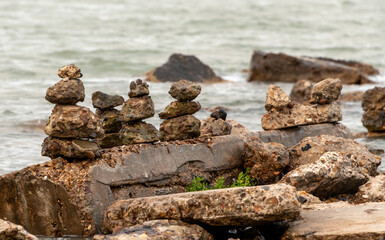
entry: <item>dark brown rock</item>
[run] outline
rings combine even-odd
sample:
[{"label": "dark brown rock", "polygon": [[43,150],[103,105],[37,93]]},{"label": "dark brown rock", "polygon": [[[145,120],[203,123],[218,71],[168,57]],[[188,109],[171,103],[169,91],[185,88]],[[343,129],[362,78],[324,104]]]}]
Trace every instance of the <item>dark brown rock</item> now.
[{"label": "dark brown rock", "polygon": [[367,75],[377,75],[379,74],[379,70],[373,67],[372,65],[366,64],[359,62],[350,60],[346,60],[334,59],[322,57],[318,57],[314,59],[316,59],[334,62],[340,64],[341,64],[355,68],[359,70],[363,73]]},{"label": "dark brown rock", "polygon": [[302,104],[307,104],[310,99],[311,90],[314,88],[313,82],[306,80],[298,80],[294,85],[290,93],[290,97],[292,100]]},{"label": "dark brown rock", "polygon": [[78,102],[83,102],[85,97],[85,91],[84,86],[81,80],[75,79],[73,80],[62,80],[56,83],[55,85],[48,88],[46,94],[45,99],[50,102],[54,104],[63,104],[74,105]]},{"label": "dark brown rock", "polygon": [[74,139],[74,140],[63,139],[51,137],[46,137],[42,145],[42,155],[47,157],[54,158],[61,157],[69,159],[88,159],[93,160],[98,157],[100,157],[100,149],[97,144],[98,143],[84,140],[78,140]]},{"label": "dark brown rock", "polygon": [[116,95],[111,95],[98,91],[97,91],[92,94],[92,103],[94,108],[103,109],[101,110],[108,109],[124,104],[124,99],[122,96]]},{"label": "dark brown rock", "polygon": [[174,54],[169,57],[168,62],[152,71],[146,74],[147,76],[146,80],[156,82],[165,82],[167,81],[172,82],[176,82],[182,79],[194,82],[220,82],[225,80],[215,75],[214,71],[208,66],[203,63],[197,58],[191,55]]},{"label": "dark brown rock", "polygon": [[364,127],[370,132],[384,132],[385,130],[385,110],[367,110],[369,111],[365,111],[361,120]]},{"label": "dark brown rock", "polygon": [[185,115],[167,120],[165,120],[161,123],[159,131],[160,131],[160,140],[162,141],[183,140],[188,139],[195,138],[200,136],[200,128],[201,124],[199,120],[192,115]]},{"label": "dark brown rock", "polygon": [[0,219],[0,239],[5,240],[37,240],[39,239],[35,236],[27,232],[22,226],[14,224],[10,222]]},{"label": "dark brown rock", "polygon": [[185,115],[191,115],[197,112],[201,109],[201,105],[197,102],[192,101],[190,102],[186,102],[174,101],[169,104],[163,111],[158,114],[160,119],[168,119]]},{"label": "dark brown rock", "polygon": [[137,121],[139,122],[136,122],[124,124],[121,130],[120,134],[123,144],[149,143],[155,142],[159,141],[159,133],[158,131],[152,124],[146,123],[142,121]]},{"label": "dark brown rock", "polygon": [[358,102],[362,101],[362,99],[364,92],[360,91],[351,91],[353,92],[348,92],[341,94],[341,95],[338,99],[338,101],[343,102]]},{"label": "dark brown rock", "polygon": [[337,100],[340,95],[342,89],[342,85],[340,79],[336,78],[338,79],[327,78],[317,83],[314,87],[311,92],[311,98],[309,102],[312,104],[328,104],[333,102]]},{"label": "dark brown rock", "polygon": [[288,107],[288,105],[292,102],[290,98],[281,88],[276,85],[270,85],[266,95],[265,108],[268,111],[275,109],[276,110],[281,110]]},{"label": "dark brown rock", "polygon": [[218,109],[217,109],[213,112],[210,114],[210,118],[211,117],[215,119],[221,119],[225,121],[227,116],[227,113],[225,109],[224,108],[220,108]]},{"label": "dark brown rock", "polygon": [[114,133],[119,132],[122,126],[122,124],[120,120],[120,111],[113,109],[103,110],[97,109],[96,112],[97,115],[102,122],[102,126],[104,130],[105,133]]},{"label": "dark brown rock", "polygon": [[201,91],[201,87],[199,84],[195,83],[186,80],[182,80],[173,83],[168,93],[174,98],[180,101],[189,101],[193,100],[199,95]]},{"label": "dark brown rock", "polygon": [[64,78],[71,79],[77,79],[82,77],[83,76],[81,72],[80,68],[73,64],[71,64],[69,65],[64,66],[58,70],[58,76],[61,78],[66,79]]},{"label": "dark brown rock", "polygon": [[129,97],[131,98],[135,97],[139,97],[147,95],[149,95],[149,88],[148,84],[144,82],[140,79],[135,80],[137,81],[132,81],[130,84],[130,90],[128,94]]},{"label": "dark brown rock", "polygon": [[124,104],[122,109],[120,113],[120,120],[123,122],[131,122],[148,118],[153,117],[155,114],[154,108],[154,104],[150,96],[142,96],[144,97],[132,98],[128,99]]},{"label": "dark brown rock", "polygon": [[375,88],[367,90],[364,94],[362,100],[362,107],[364,111],[373,110],[385,110],[385,87],[375,87]]},{"label": "dark brown rock", "polygon": [[228,135],[232,133],[232,124],[220,118],[216,119],[211,117],[208,117],[208,118],[202,121],[201,123],[200,132],[201,130],[201,135],[210,136],[217,136]]},{"label": "dark brown rock", "polygon": [[97,139],[97,141],[98,145],[102,148],[109,148],[123,145],[123,142],[120,136],[120,133],[118,132],[116,133],[107,133],[102,136],[102,137]]}]

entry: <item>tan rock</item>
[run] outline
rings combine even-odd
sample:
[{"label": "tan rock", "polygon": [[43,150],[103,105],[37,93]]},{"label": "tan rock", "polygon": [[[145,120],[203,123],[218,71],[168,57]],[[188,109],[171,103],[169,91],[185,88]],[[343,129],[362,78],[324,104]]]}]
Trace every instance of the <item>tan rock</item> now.
[{"label": "tan rock", "polygon": [[315,204],[319,204],[323,202],[317,197],[304,191],[297,191],[298,201],[304,206],[312,205]]},{"label": "tan rock", "polygon": [[201,105],[197,102],[191,101],[189,102],[173,101],[161,112],[158,114],[160,119],[168,119],[185,115],[191,115],[197,112],[201,109]]},{"label": "tan rock", "polygon": [[385,110],[385,87],[375,87],[375,88],[367,90],[363,95],[362,100],[362,107],[364,111],[373,110]]},{"label": "tan rock", "polygon": [[96,114],[102,122],[102,126],[105,133],[114,133],[119,132],[122,127],[122,124],[120,120],[120,111],[113,109],[103,110],[97,109],[96,112]]},{"label": "tan rock", "polygon": [[154,104],[150,96],[142,96],[144,97],[132,98],[128,99],[124,104],[122,109],[120,113],[120,120],[123,122],[131,122],[148,118],[153,117],[155,114],[154,108]]},{"label": "tan rock", "polygon": [[355,203],[374,202],[385,202],[385,175],[383,174],[382,174],[375,177],[371,177],[367,183],[359,187],[359,189],[356,195],[356,198]]},{"label": "tan rock", "polygon": [[302,104],[308,104],[308,102],[310,99],[311,90],[314,88],[313,82],[306,80],[300,80],[296,82],[292,88],[290,93],[290,97],[292,100]]},{"label": "tan rock", "polygon": [[100,149],[97,143],[95,142],[74,139],[74,140],[63,139],[51,137],[46,137],[42,145],[42,155],[47,157],[54,158],[61,157],[69,159],[88,159],[93,160],[98,157],[100,157]]},{"label": "tan rock", "polygon": [[92,94],[92,103],[94,108],[102,109],[102,110],[106,109],[110,109],[114,107],[122,105],[124,103],[124,99],[122,96],[116,95],[111,95],[98,91],[97,91]]},{"label": "tan rock", "polygon": [[27,232],[22,226],[14,224],[10,222],[0,219],[0,239],[7,240],[37,240],[39,239],[35,236]]},{"label": "tan rock", "polygon": [[226,122],[230,123],[232,127],[231,130],[231,134],[233,135],[242,136],[240,137],[245,137],[252,133],[252,132],[243,125],[236,121],[227,119]]},{"label": "tan rock", "polygon": [[341,80],[337,78],[335,79],[331,78],[327,78],[317,83],[314,87],[311,92],[311,98],[309,102],[312,104],[328,104],[333,102],[337,100],[341,93],[342,87]]},{"label": "tan rock", "polygon": [[338,101],[343,102],[358,102],[362,101],[362,99],[364,92],[360,91],[353,91],[349,92],[346,92],[342,94],[341,95],[338,99]]},{"label": "tan rock", "polygon": [[192,115],[186,115],[174,118],[165,120],[160,124],[160,140],[162,141],[183,140],[188,139],[195,138],[200,136],[200,128],[201,124],[199,120]]},{"label": "tan rock", "polygon": [[125,144],[148,143],[156,142],[159,141],[159,133],[158,131],[152,124],[146,123],[142,121],[137,121],[139,122],[128,123],[124,124],[122,128],[120,133],[120,137],[124,145]]},{"label": "tan rock", "polygon": [[201,130],[201,135],[212,136],[218,136],[227,135],[231,134],[232,128],[232,124],[220,118],[216,119],[211,117],[208,117],[208,118],[202,121],[201,123],[200,132]]},{"label": "tan rock", "polygon": [[60,78],[77,79],[82,77],[83,76],[81,72],[80,68],[73,64],[71,64],[69,65],[64,66],[58,70],[58,75]]},{"label": "tan rock", "polygon": [[48,88],[46,94],[45,99],[50,102],[54,104],[63,104],[74,105],[78,102],[83,102],[85,97],[85,91],[84,86],[81,80],[75,79],[73,80],[62,80],[56,83],[55,85]]},{"label": "tan rock", "polygon": [[193,100],[199,95],[201,91],[201,87],[199,84],[185,80],[181,80],[172,84],[170,89],[168,93],[174,98],[180,101],[189,101]]},{"label": "tan rock", "polygon": [[291,99],[290,98],[283,90],[276,85],[270,85],[268,91],[266,95],[265,108],[268,111],[275,109],[276,110],[281,110],[285,108],[291,103]]},{"label": "tan rock", "polygon": [[148,84],[144,82],[140,79],[135,80],[137,81],[132,81],[130,84],[130,90],[128,96],[131,98],[135,97],[139,97],[147,95],[149,95],[149,88]]}]

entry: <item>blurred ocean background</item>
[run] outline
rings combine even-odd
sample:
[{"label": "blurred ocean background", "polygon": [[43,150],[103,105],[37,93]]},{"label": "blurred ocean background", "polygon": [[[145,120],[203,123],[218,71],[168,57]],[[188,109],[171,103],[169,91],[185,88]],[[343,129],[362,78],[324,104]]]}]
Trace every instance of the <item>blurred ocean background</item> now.
[{"label": "blurred ocean background", "polygon": [[[82,69],[84,84],[86,88],[86,102],[78,104],[91,107],[91,94],[98,90],[112,94],[119,94],[127,98],[130,81],[143,77],[145,73],[166,62],[171,53],[192,54],[211,67],[217,74],[231,82],[222,84],[202,85],[202,92],[198,99],[203,108],[225,106],[229,108],[228,117],[241,123],[253,131],[261,130],[260,119],[264,111],[265,94],[268,87],[266,83],[246,82],[246,74],[241,71],[248,68],[252,52],[257,49],[269,52],[282,52],[293,55],[318,56],[360,61],[374,65],[384,74],[385,70],[385,0],[326,0],[322,1],[300,0],[249,0],[231,1],[227,0],[195,1],[166,0],[162,1],[116,0],[103,1],[99,0],[0,0],[0,174],[6,173],[49,160],[40,154],[42,141],[45,137],[42,129],[54,106],[44,99],[46,89],[60,80],[56,71],[63,65],[74,63]],[[359,102],[343,103],[343,123],[353,131],[365,131],[361,123],[362,110]],[[150,83],[150,93],[154,101],[157,113],[173,100],[168,94],[170,83]],[[374,148],[385,148],[385,139],[357,139]],[[373,88],[374,84],[358,86],[344,86],[343,92]],[[385,86],[385,76],[374,77],[377,86]],[[211,113],[207,110],[202,110],[195,115],[202,120]],[[156,116],[147,120],[158,128],[161,120]],[[278,83],[289,94],[292,84]]]}]

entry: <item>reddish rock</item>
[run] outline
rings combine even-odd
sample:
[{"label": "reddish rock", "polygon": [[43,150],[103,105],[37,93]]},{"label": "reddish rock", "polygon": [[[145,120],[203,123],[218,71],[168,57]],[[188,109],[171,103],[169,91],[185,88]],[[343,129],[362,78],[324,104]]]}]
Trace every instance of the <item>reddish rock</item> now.
[{"label": "reddish rock", "polygon": [[128,123],[124,124],[122,128],[120,133],[120,137],[124,145],[125,144],[148,143],[156,142],[159,141],[159,133],[158,131],[152,124],[146,123],[142,121],[137,121],[139,122]]},{"label": "reddish rock", "polygon": [[158,114],[160,119],[168,119],[185,115],[191,115],[197,112],[201,109],[201,105],[197,102],[192,101],[188,102],[186,102],[174,101],[169,104],[163,111]]},{"label": "reddish rock", "polygon": [[152,117],[155,115],[154,106],[154,104],[150,96],[142,96],[144,97],[132,98],[128,99],[124,104],[120,113],[120,120],[123,122],[132,122]]},{"label": "reddish rock", "polygon": [[129,97],[131,98],[135,97],[139,97],[147,95],[149,95],[149,88],[148,84],[144,82],[140,79],[135,80],[137,81],[132,81],[130,84],[130,90],[128,94]]},{"label": "reddish rock", "polygon": [[124,103],[124,99],[122,96],[116,95],[111,95],[98,91],[97,91],[92,94],[92,103],[94,108],[103,109],[101,110],[110,109],[114,107],[122,105]]},{"label": "reddish rock", "polygon": [[174,98],[180,101],[189,101],[193,100],[199,95],[201,91],[201,87],[199,84],[195,83],[185,80],[181,80],[172,84],[170,89],[168,93]]},{"label": "reddish rock", "polygon": [[113,109],[103,110],[97,109],[96,112],[97,115],[102,122],[102,126],[104,130],[105,133],[112,133],[119,132],[122,126],[122,124],[120,120],[120,111]]},{"label": "reddish rock", "polygon": [[290,93],[290,97],[292,100],[302,104],[308,104],[308,102],[310,99],[311,90],[314,88],[313,82],[306,80],[298,80],[294,85]]},{"label": "reddish rock", "polygon": [[210,117],[201,122],[201,126],[200,131],[201,131],[201,135],[212,136],[218,136],[227,135],[231,134],[232,130],[232,124],[220,118],[217,119]]},{"label": "reddish rock", "polygon": [[317,83],[314,87],[311,92],[311,99],[308,101],[312,104],[328,104],[333,102],[337,100],[340,95],[342,89],[342,85],[340,79],[336,78],[338,79],[327,78]]},{"label": "reddish rock", "polygon": [[47,157],[54,158],[62,157],[68,159],[88,159],[93,160],[98,157],[100,157],[100,149],[97,143],[95,142],[74,139],[74,140],[63,139],[51,137],[46,137],[42,145],[42,155]]},{"label": "reddish rock", "polygon": [[74,105],[78,102],[83,102],[85,97],[85,91],[84,86],[81,80],[76,79],[74,80],[62,80],[56,83],[55,85],[48,88],[46,94],[45,99],[53,104]]},{"label": "reddish rock", "polygon": [[60,78],[77,79],[82,77],[83,76],[81,72],[80,68],[73,64],[71,64],[69,65],[64,66],[58,70],[58,75]]},{"label": "reddish rock", "polygon": [[199,137],[200,135],[200,128],[201,124],[199,120],[192,115],[185,115],[178,117],[174,118],[165,120],[161,123],[159,131],[160,131],[160,140],[163,141],[181,140]]},{"label": "reddish rock", "polygon": [[276,85],[270,85],[266,95],[265,108],[267,111],[274,110],[281,110],[288,107],[288,105],[292,102],[290,98],[281,88]]}]

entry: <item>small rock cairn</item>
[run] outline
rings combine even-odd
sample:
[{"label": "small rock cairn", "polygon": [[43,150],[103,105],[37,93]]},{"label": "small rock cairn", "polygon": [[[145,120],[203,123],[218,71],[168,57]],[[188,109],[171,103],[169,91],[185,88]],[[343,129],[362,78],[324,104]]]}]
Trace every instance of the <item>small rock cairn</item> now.
[{"label": "small rock cairn", "polygon": [[377,87],[368,90],[363,94],[362,103],[362,107],[364,111],[362,119],[363,126],[370,132],[375,133],[381,133],[379,132],[385,133],[385,87]]},{"label": "small rock cairn", "polygon": [[149,94],[148,84],[139,79],[131,82],[130,87],[129,98],[124,104],[122,109],[120,113],[120,121],[124,123],[120,132],[120,137],[123,144],[148,143],[155,142],[159,140],[159,133],[157,129],[151,124],[141,121],[144,119],[152,117],[155,115],[154,104]]},{"label": "small rock cairn", "polygon": [[206,119],[202,121],[201,128],[201,132],[202,136],[215,136],[230,135],[231,133],[232,127],[231,123],[230,123],[226,121],[227,113],[224,109],[221,108],[211,113],[211,115]]},{"label": "small rock cairn", "polygon": [[76,66],[72,64],[59,68],[58,75],[63,79],[52,86],[48,88],[46,94],[45,99],[51,103],[56,104],[49,119],[44,131],[49,136],[44,141],[42,145],[42,155],[52,158],[62,157],[68,159],[94,159],[100,156],[100,150],[96,142],[91,140],[101,136],[104,132],[101,124],[97,116],[88,108],[75,105],[80,101],[84,101],[85,94],[84,90],[84,86],[80,78],[82,77],[81,70]]},{"label": "small rock cairn", "polygon": [[200,85],[186,80],[180,80],[180,81],[173,83],[169,91],[169,93],[176,101],[170,103],[163,111],[158,114],[161,119],[166,119],[161,123],[160,128],[160,138],[162,141],[183,140],[188,139],[195,138],[200,136],[200,121],[192,115],[201,109],[201,105],[197,102],[192,101],[200,94],[201,90]]}]

